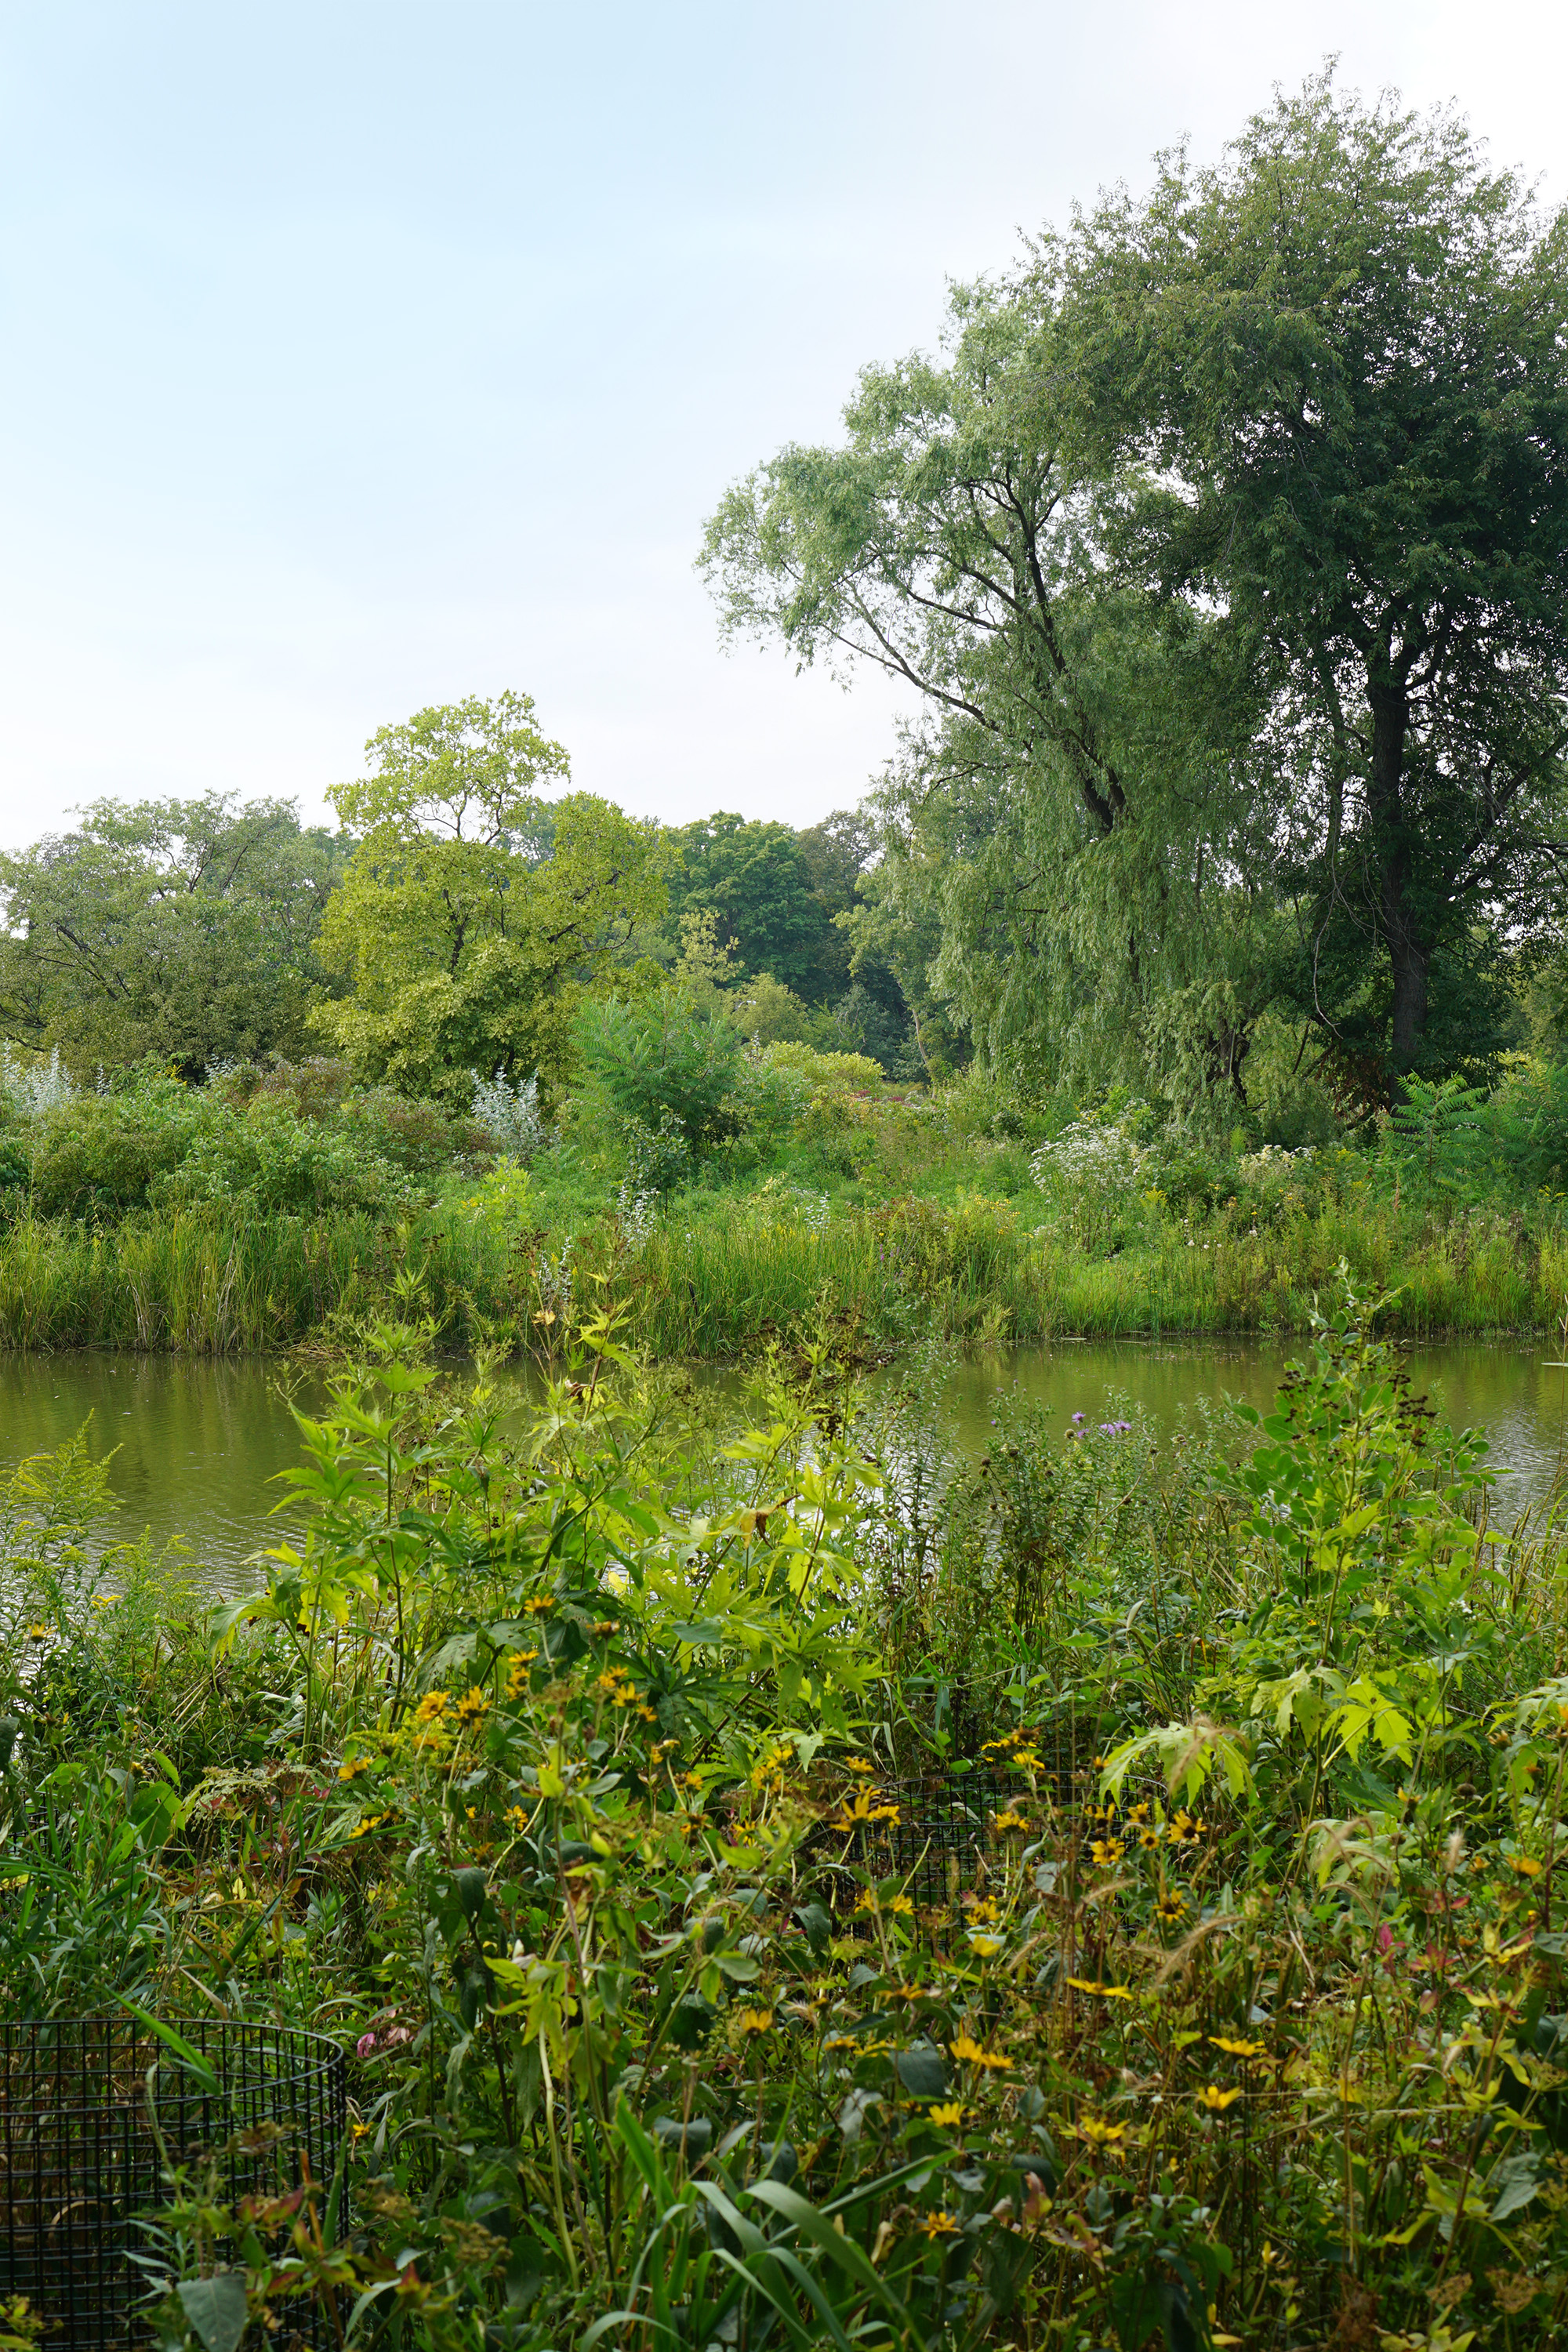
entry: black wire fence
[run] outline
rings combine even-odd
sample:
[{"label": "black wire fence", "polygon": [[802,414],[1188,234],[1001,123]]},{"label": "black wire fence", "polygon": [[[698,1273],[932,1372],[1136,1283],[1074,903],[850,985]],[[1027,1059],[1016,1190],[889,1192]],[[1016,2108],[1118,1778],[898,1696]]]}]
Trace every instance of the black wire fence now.
[{"label": "black wire fence", "polygon": [[[133,2256],[150,2243],[139,2222],[169,2201],[160,2134],[171,2163],[192,2164],[216,2158],[220,2202],[276,2194],[280,2177],[331,2181],[347,2126],[344,2053],[328,2039],[301,2031],[197,2019],[174,2021],[174,2032],[201,2056],[216,2084],[216,2096],[139,2021],[128,2016],[0,2024],[0,2295],[24,2294],[46,2322],[44,2346],[84,2352],[127,2347],[145,2338],[135,2314],[148,2284]],[[287,2331],[321,2342],[312,2311],[283,2312]],[[149,2114],[147,2071],[155,2064],[155,2134]]]}]

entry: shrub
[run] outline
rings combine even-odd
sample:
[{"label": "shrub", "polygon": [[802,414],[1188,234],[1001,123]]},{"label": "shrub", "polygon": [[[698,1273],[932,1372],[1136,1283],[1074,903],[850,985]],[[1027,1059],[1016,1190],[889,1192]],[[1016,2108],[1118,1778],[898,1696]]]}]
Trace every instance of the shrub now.
[{"label": "shrub", "polygon": [[692,1158],[700,1160],[739,1132],[744,1121],[740,1101],[745,1064],[742,1037],[726,1020],[703,1018],[679,991],[667,990],[632,1003],[613,997],[588,1003],[578,1021],[577,1042],[584,1062],[626,1133],[636,1124],[654,1137],[677,1127]]}]

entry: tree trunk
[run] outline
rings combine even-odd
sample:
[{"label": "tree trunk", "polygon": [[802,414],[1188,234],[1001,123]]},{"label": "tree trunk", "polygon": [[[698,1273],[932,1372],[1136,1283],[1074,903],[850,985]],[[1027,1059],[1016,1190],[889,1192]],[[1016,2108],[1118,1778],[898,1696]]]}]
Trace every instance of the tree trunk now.
[{"label": "tree trunk", "polygon": [[1390,961],[1393,987],[1391,1049],[1395,1079],[1413,1066],[1426,1018],[1429,951],[1416,937],[1408,898],[1411,862],[1403,806],[1402,784],[1408,722],[1408,701],[1402,680],[1368,681],[1373,724],[1373,749],[1370,801],[1374,856],[1377,862],[1381,924]]}]

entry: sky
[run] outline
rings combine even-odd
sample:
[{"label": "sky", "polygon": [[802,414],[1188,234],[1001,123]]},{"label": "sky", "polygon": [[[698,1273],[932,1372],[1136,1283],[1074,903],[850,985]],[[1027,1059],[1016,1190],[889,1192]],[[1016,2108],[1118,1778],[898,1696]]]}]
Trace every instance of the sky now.
[{"label": "sky", "polygon": [[574,783],[675,824],[721,807],[805,825],[861,796],[892,747],[898,696],[876,677],[843,688],[773,649],[725,652],[693,559],[723,488],[785,442],[831,439],[860,365],[938,344],[949,282],[1006,268],[1025,234],[1121,179],[1140,185],[1154,151],[1184,135],[1208,160],[1255,109],[1337,51],[1342,83],[1422,105],[1457,100],[1499,161],[1538,175],[1547,202],[1568,199],[1568,10],[1527,0],[1317,0],[1310,9],[1253,1],[792,0],[789,5],[527,5],[527,0],[269,0],[268,6],[0,2],[0,845],[27,843],[97,796],[285,793],[315,821],[330,784],[359,772],[369,734],[430,704],[521,689],[572,756]]}]

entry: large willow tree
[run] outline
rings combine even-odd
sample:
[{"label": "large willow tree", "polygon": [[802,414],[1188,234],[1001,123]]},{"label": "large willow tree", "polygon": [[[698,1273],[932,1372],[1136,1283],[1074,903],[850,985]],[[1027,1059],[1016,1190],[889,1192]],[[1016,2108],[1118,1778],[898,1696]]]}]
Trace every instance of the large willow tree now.
[{"label": "large willow tree", "polygon": [[1023,289],[955,296],[946,357],[864,372],[837,449],[789,447],[729,494],[710,524],[704,559],[729,632],[781,636],[802,662],[878,666],[920,689],[929,718],[908,733],[881,797],[886,857],[876,882],[879,916],[934,934],[931,985],[998,1065],[1106,1068],[1138,1076],[1156,1042],[1209,1076],[1236,1076],[1249,1024],[1271,992],[1268,924],[1254,921],[1252,801],[1245,782],[1249,686],[1205,622],[1100,576],[1102,493],[1073,400],[1073,353],[1057,289],[1037,278]]},{"label": "large willow tree", "polygon": [[1342,1061],[1384,1076],[1472,1058],[1496,1039],[1496,974],[1540,923],[1555,887],[1568,633],[1564,234],[1509,175],[1489,173],[1460,125],[1340,98],[1325,77],[1254,121],[1212,172],[1167,157],[1147,197],[1114,196],[1000,285],[955,295],[943,359],[865,372],[836,449],[788,448],[729,494],[710,525],[705,559],[727,629],[782,637],[802,661],[873,662],[918,688],[929,717],[911,730],[882,794],[889,849],[881,902],[937,923],[931,981],[993,1057],[1131,1075],[1181,1092],[1239,1085],[1253,1025],[1271,1003],[1300,1015]]}]

